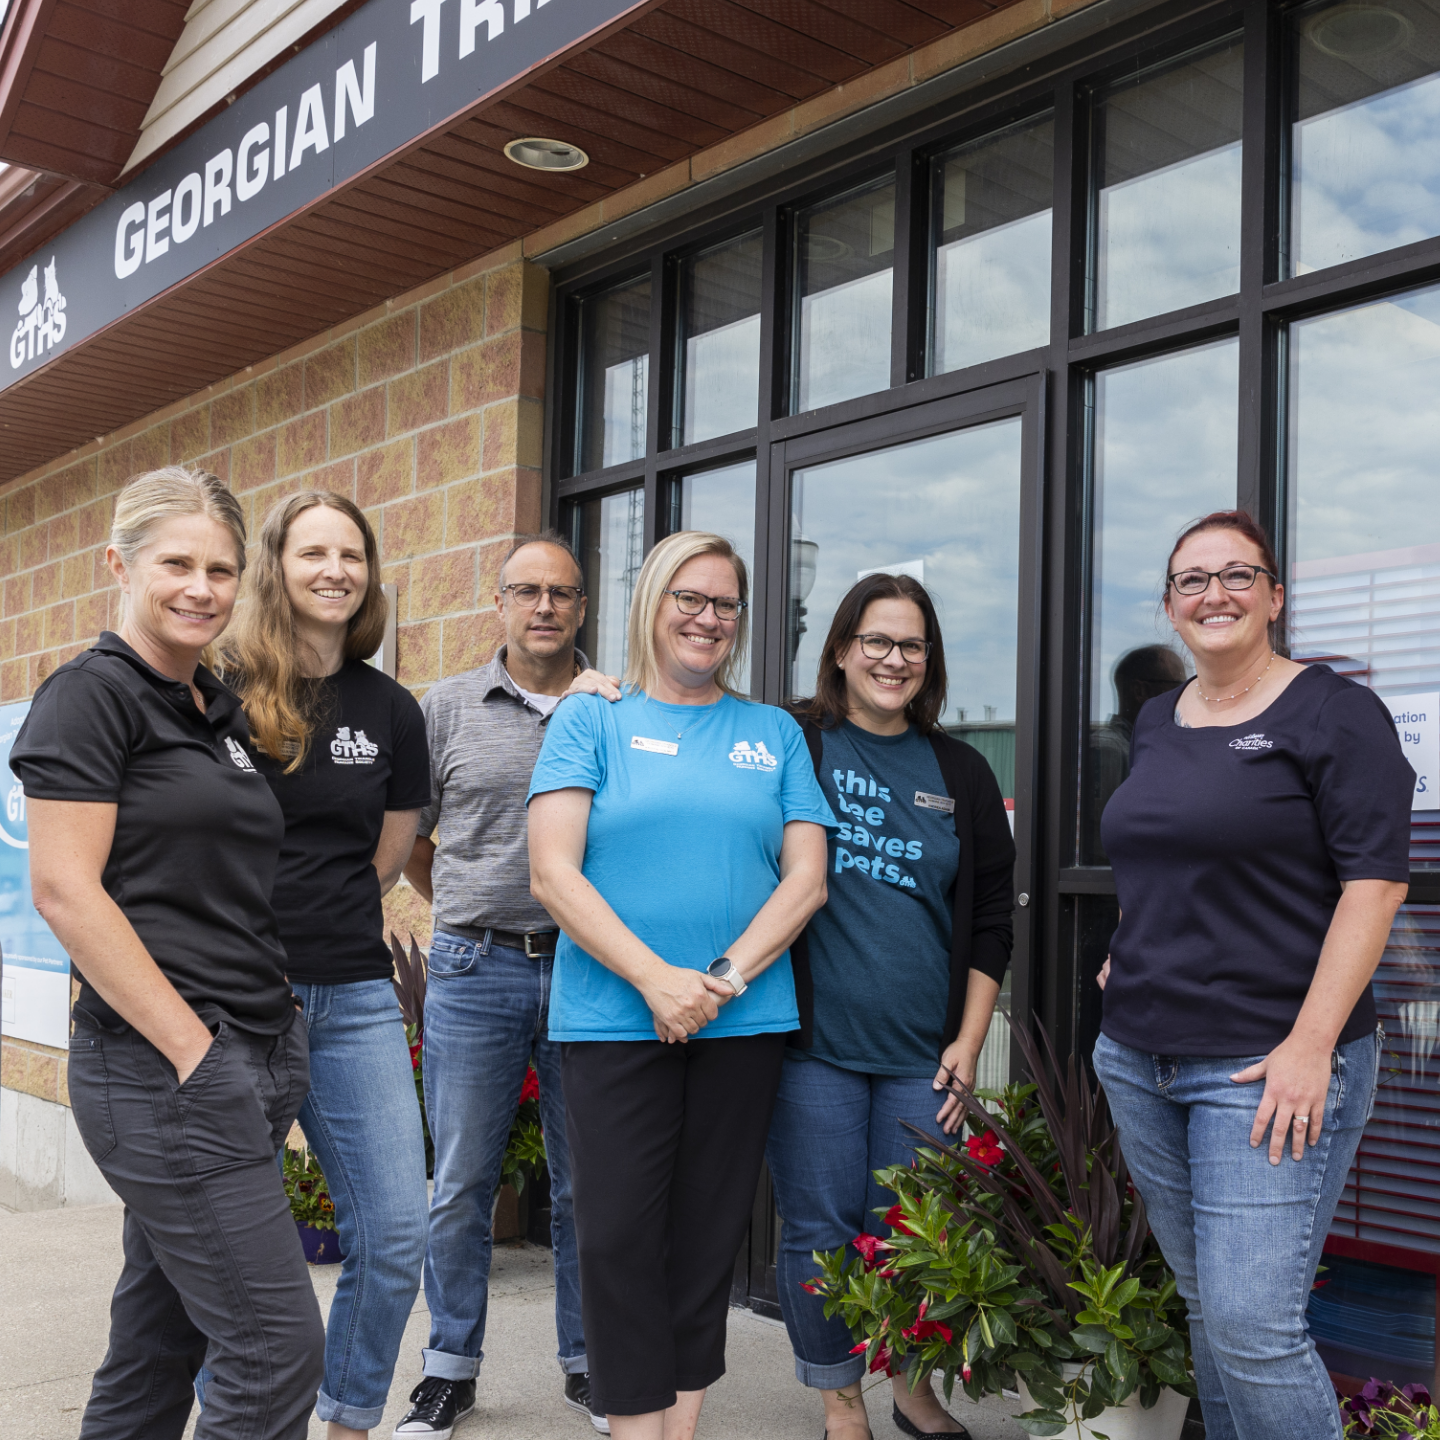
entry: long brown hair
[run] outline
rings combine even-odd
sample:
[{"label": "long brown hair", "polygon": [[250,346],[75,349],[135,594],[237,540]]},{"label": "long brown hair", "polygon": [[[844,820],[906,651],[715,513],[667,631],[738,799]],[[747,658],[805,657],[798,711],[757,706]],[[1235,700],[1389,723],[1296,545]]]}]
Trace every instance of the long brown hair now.
[{"label": "long brown hair", "polygon": [[814,698],[800,706],[800,713],[826,729],[834,726],[847,716],[849,710],[845,680],[839,661],[859,631],[866,608],[876,600],[899,599],[913,601],[921,611],[925,625],[925,639],[932,645],[922,686],[905,708],[905,718],[923,734],[933,732],[946,705],[947,679],[941,631],[933,603],[924,586],[909,576],[882,573],[866,576],[851,587],[839,603],[821,653]]},{"label": "long brown hair", "polygon": [[367,567],[367,589],[360,607],[348,623],[344,651],[345,659],[368,659],[383,641],[388,606],[381,588],[378,548],[372,529],[362,512],[348,499],[328,492],[311,490],[295,494],[272,508],[261,527],[247,603],[242,607],[233,638],[227,640],[222,654],[226,678],[238,683],[254,743],[273,758],[287,761],[284,774],[293,772],[302,765],[319,719],[320,687],[305,672],[293,609],[286,592],[283,571],[283,551],[290,527],[298,516],[317,505],[334,509],[353,522],[362,536]]}]

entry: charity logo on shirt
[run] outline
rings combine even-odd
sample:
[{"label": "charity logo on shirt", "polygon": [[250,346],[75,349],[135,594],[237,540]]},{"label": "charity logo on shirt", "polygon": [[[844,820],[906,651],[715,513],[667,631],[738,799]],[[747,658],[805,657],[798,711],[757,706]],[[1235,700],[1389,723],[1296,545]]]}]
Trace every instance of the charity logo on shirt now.
[{"label": "charity logo on shirt", "polygon": [[1263,732],[1248,735],[1229,742],[1229,748],[1242,752],[1254,752],[1263,751],[1273,748],[1273,742],[1265,739]]},{"label": "charity logo on shirt", "polygon": [[354,730],[353,736],[349,727],[342,726],[337,729],[336,738],[330,743],[330,752],[334,763],[342,765],[371,765],[379,753],[379,747],[368,739],[363,729]]},{"label": "charity logo on shirt", "polygon": [[257,773],[253,764],[242,746],[237,743],[233,738],[227,736],[224,741],[231,760],[240,770],[252,773]]},{"label": "charity logo on shirt", "polygon": [[841,875],[845,870],[855,869],[903,889],[917,889],[915,877],[893,861],[918,861],[923,859],[923,842],[916,840],[905,841],[894,834],[890,816],[884,807],[892,802],[889,786],[878,785],[874,777],[836,769],[831,772],[838,793],[834,806],[851,820],[841,820],[839,840],[854,847],[854,852],[844,843],[837,843],[835,851],[834,874]]},{"label": "charity logo on shirt", "polygon": [[729,759],[738,769],[756,772],[774,772],[778,766],[778,758],[769,751],[764,742],[755,742],[753,746],[749,741],[737,740],[729,753]]}]

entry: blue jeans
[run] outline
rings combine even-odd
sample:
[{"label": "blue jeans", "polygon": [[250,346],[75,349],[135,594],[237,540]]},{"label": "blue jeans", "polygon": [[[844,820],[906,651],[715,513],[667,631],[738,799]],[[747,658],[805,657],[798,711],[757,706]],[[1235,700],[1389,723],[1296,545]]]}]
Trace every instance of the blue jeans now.
[{"label": "blue jeans", "polygon": [[550,1174],[559,1363],[566,1374],[588,1371],[583,1331],[559,1047],[548,1040],[548,1008],[553,962],[550,958],[527,958],[522,951],[436,931],[430,951],[425,1016],[424,1076],[427,1114],[435,1147],[435,1183],[423,1282],[431,1318],[430,1343],[423,1353],[425,1375],[465,1381],[477,1375],[482,1360],[492,1253],[492,1211],[507,1143],[530,1058],[534,1056],[540,1087],[540,1106]]},{"label": "blue jeans", "polygon": [[1209,1440],[1273,1440],[1280,1436],[1341,1440],[1342,1424],[1333,1388],[1306,1330],[1305,1310],[1325,1240],[1373,1102],[1380,1058],[1380,1036],[1365,1035],[1335,1050],[1321,1138],[1297,1164],[1287,1144],[1281,1165],[1271,1166],[1267,1142],[1252,1150],[1249,1135],[1265,1082],[1237,1085],[1227,1077],[1264,1057],[1177,1057],[1144,1053],[1099,1037],[1093,1062],[1118,1127],[1126,1161],[1146,1205],[1149,1221],[1188,1308],[1195,1374]]},{"label": "blue jeans", "polygon": [[875,1181],[872,1171],[908,1162],[918,1139],[901,1124],[907,1121],[944,1140],[935,1118],[945,1097],[932,1090],[932,1078],[892,1077],[849,1071],[819,1059],[798,1059],[786,1054],[766,1152],[782,1223],[777,1275],[780,1304],[794,1354],[797,1379],[811,1388],[836,1389],[859,1380],[864,1373],[864,1356],[849,1354],[855,1341],[838,1315],[826,1320],[823,1299],[800,1288],[819,1271],[812,1252],[837,1250],[862,1232],[883,1236],[890,1233],[874,1210],[886,1211],[898,1198]]},{"label": "blue jeans", "polygon": [[325,1377],[316,1406],[317,1418],[364,1430],[380,1424],[403,1334],[417,1294],[425,1252],[427,1192],[423,1132],[404,1026],[389,979],[335,984],[296,984],[311,1047],[311,1086],[298,1120],[323,1169],[334,1204],[343,1260],[327,1324]]}]

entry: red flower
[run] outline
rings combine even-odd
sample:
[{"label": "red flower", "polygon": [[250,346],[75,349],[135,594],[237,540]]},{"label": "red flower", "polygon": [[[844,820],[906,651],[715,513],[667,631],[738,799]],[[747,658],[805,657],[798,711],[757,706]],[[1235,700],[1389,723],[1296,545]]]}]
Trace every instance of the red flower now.
[{"label": "red flower", "polygon": [[948,1343],[953,1341],[953,1333],[949,1327],[938,1321],[918,1320],[910,1327],[901,1332],[905,1339],[924,1342],[938,1334]]},{"label": "red flower", "polygon": [[820,1294],[824,1293],[824,1282],[818,1277],[805,1282],[800,1282],[801,1288],[812,1294]]},{"label": "red flower", "polygon": [[412,1063],[412,1070],[418,1070],[421,1064],[423,1049],[423,1042],[417,1042],[409,1046],[409,1050]]},{"label": "red flower", "polygon": [[970,1158],[988,1168],[998,1164],[1004,1157],[1005,1153],[998,1143],[998,1138],[992,1130],[987,1129],[982,1136],[972,1136],[965,1141],[966,1148]]},{"label": "red flower", "polygon": [[972,1376],[972,1367],[967,1361],[962,1368],[962,1375],[964,1383],[970,1383]]},{"label": "red flower", "polygon": [[914,1234],[913,1230],[909,1227],[905,1220],[903,1207],[897,1203],[891,1207],[884,1217],[884,1222],[893,1230],[906,1234]]},{"label": "red flower", "polygon": [[522,1105],[530,1100],[539,1100],[539,1087],[538,1076],[534,1068],[530,1067],[527,1071],[518,1102]]},{"label": "red flower", "polygon": [[859,1234],[851,1242],[864,1261],[867,1269],[872,1269],[878,1261],[877,1251],[893,1248],[877,1237],[867,1234]]},{"label": "red flower", "polygon": [[[893,1375],[889,1345],[881,1345],[869,1367],[870,1373],[877,1373],[882,1372],[887,1375]],[[851,1354],[863,1353],[869,1348],[865,1341],[852,1347]]]}]

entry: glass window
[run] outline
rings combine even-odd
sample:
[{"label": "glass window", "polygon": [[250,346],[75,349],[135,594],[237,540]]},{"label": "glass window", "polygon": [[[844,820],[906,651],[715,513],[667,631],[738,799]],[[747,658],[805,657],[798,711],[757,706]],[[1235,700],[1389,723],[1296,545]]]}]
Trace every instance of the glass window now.
[{"label": "glass window", "polygon": [[1054,124],[1048,115],[966,146],[935,161],[933,170],[934,290],[931,343],[931,373],[942,373],[1044,345],[1050,336],[1051,211],[1053,187]]},{"label": "glass window", "polygon": [[651,283],[648,277],[580,303],[580,408],[576,470],[582,472],[643,458],[646,449],[651,293]]},{"label": "glass window", "polygon": [[757,231],[686,260],[681,267],[680,321],[682,329],[677,354],[682,376],[675,392],[682,398],[677,427],[684,445],[756,426],[757,418],[760,335],[762,233]]},{"label": "glass window", "polygon": [[894,180],[886,180],[800,211],[795,224],[795,287],[796,301],[792,411],[799,413],[887,388],[890,383],[895,206]]},{"label": "glass window", "polygon": [[1187,656],[1163,615],[1164,566],[1175,537],[1190,521],[1214,510],[1234,508],[1237,494],[1238,341],[1231,339],[1099,373],[1095,380],[1092,499],[1091,660],[1088,801],[1081,848],[1083,863],[1107,864],[1099,836],[1100,815],[1111,794],[1128,773],[1130,738],[1135,718],[1144,701],[1181,683],[1191,672]]},{"label": "glass window", "polygon": [[[752,635],[756,617],[754,598],[756,583],[754,560],[756,462],[749,460],[686,475],[671,482],[669,534],[684,530],[703,530],[719,534],[730,541],[747,567],[752,607],[750,614]],[[742,674],[751,674],[748,663],[742,662]],[[752,682],[752,691],[759,687]]]},{"label": "glass window", "polygon": [[1176,65],[1106,89],[1097,108],[1094,329],[1109,328],[1234,293],[1239,290],[1243,49],[1238,40]]},{"label": "glass window", "polygon": [[934,599],[945,642],[950,697],[941,724],[983,751],[995,770],[1005,797],[1013,797],[1018,604],[1021,421],[1016,417],[797,470],[792,477],[789,691],[794,697],[813,694],[820,652],[839,600],[859,578],[877,571],[908,574],[925,585]]},{"label": "glass window", "polygon": [[1435,476],[1440,444],[1440,413],[1434,400],[1440,385],[1440,287],[1430,287],[1297,323],[1290,331],[1289,495],[1291,512],[1290,587],[1287,606],[1294,658],[1320,660],[1381,692],[1399,717],[1402,742],[1419,779],[1412,823],[1412,866],[1440,867],[1440,513]]},{"label": "glass window", "polygon": [[1295,76],[1291,135],[1290,274],[1300,274],[1440,234],[1440,5],[1422,0],[1387,0],[1382,4],[1335,3],[1296,11],[1290,20]]},{"label": "glass window", "polygon": [[587,596],[587,613],[577,641],[595,669],[607,674],[622,676],[628,656],[627,627],[631,597],[644,557],[644,499],[641,487],[575,503],[570,512],[570,540],[580,560]]}]

